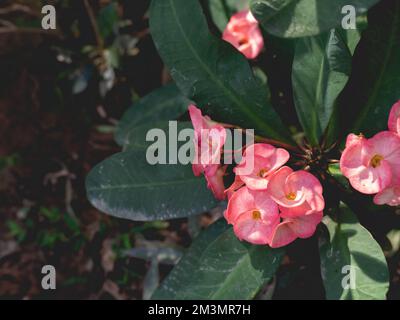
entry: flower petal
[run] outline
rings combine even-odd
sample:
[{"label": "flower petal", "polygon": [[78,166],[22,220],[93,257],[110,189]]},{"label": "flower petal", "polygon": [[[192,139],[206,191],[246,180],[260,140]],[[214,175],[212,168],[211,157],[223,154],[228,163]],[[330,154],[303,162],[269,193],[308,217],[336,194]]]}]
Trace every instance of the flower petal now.
[{"label": "flower petal", "polygon": [[394,104],[390,112],[388,123],[389,130],[395,133],[400,134],[400,100]]},{"label": "flower petal", "polygon": [[375,204],[380,205],[399,206],[400,204],[400,186],[396,186],[392,187],[389,187],[385,189],[379,193],[375,195],[374,200],[373,200]]},{"label": "flower petal", "polygon": [[233,194],[229,200],[226,212],[225,213],[225,217],[229,224],[233,224],[240,215],[248,211],[256,209],[255,208],[254,196],[247,187],[243,187],[237,191]]},{"label": "flower petal", "polygon": [[267,221],[259,220],[254,220],[252,216],[254,211],[249,211],[239,216],[234,225],[234,231],[238,238],[254,244],[265,245],[269,243],[273,232],[279,222],[278,215],[272,219]]},{"label": "flower petal", "polygon": [[270,247],[273,248],[277,248],[285,246],[296,240],[297,236],[296,235],[290,227],[290,221],[285,221],[287,222],[281,222],[276,228],[274,232],[270,241]]},{"label": "flower petal", "polygon": [[367,194],[373,194],[377,193],[381,191],[390,185],[392,178],[392,173],[390,165],[386,161],[382,161],[381,165],[376,168],[369,167],[365,168],[358,174],[353,176],[349,178],[350,183],[354,189],[362,193]]}]

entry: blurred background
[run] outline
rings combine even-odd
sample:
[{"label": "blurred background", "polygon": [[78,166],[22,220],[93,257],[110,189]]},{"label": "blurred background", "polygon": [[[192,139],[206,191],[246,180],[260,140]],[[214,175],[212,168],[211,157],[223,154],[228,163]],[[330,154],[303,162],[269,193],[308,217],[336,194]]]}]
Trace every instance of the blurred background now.
[{"label": "blurred background", "polygon": [[[171,80],[158,55],[149,33],[147,12],[150,0],[47,0],[0,0],[0,299],[147,299],[158,284],[178,260],[199,230],[213,221],[218,213],[209,213],[192,220],[183,219],[165,222],[137,223],[111,217],[97,211],[87,202],[84,186],[85,176],[93,166],[119,150],[113,139],[115,125],[126,109],[141,97]],[[298,241],[289,248],[289,253],[276,279],[265,288],[263,299],[274,291],[274,298],[289,299],[323,298],[324,294],[320,276],[318,252],[315,248],[317,239]],[[281,96],[272,98],[282,109],[286,122],[290,122],[290,113],[283,110],[292,108],[290,79],[290,65],[279,61],[279,55],[290,55],[290,50],[276,53],[267,50],[259,64],[276,69],[276,78],[269,78],[270,86],[281,87]],[[398,248],[392,248],[393,252],[389,262],[392,276],[391,298],[400,298],[400,268]],[[41,288],[41,267],[48,264],[53,265],[57,272],[57,289],[46,291]],[[41,28],[42,7],[48,3],[57,8],[57,29],[46,31]],[[268,55],[278,55],[278,59],[271,64]]]}]

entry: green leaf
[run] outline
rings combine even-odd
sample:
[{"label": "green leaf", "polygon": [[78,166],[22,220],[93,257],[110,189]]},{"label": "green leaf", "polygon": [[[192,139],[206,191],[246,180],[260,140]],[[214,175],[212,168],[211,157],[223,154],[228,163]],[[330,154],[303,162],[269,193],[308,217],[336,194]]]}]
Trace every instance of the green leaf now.
[{"label": "green leaf", "polygon": [[105,39],[106,39],[112,35],[118,26],[117,25],[117,24],[119,20],[118,11],[118,7],[117,9],[118,4],[114,2],[112,2],[103,8],[102,8],[97,19],[97,22],[100,34],[104,40]]},{"label": "green leaf", "polygon": [[247,128],[252,128],[261,135],[287,142],[291,142],[290,136],[283,126],[278,116],[269,103],[267,92],[255,78],[249,64],[243,55],[226,42],[211,35],[209,31],[206,19],[198,0],[153,0],[150,9],[150,29],[157,48],[163,60],[170,70],[171,74],[178,86],[185,95],[196,102],[213,120],[232,124]]},{"label": "green leaf", "polygon": [[[158,129],[163,131],[168,136],[173,134],[173,140],[177,142],[178,148],[182,145],[194,139],[194,132],[191,122],[160,121],[152,123],[147,123],[143,125],[139,125],[131,129],[124,139],[124,150],[135,150],[143,149],[146,153],[145,149],[149,148],[155,142],[151,141],[147,141],[146,136],[150,130]],[[174,135],[175,127],[177,136],[185,129],[190,129],[190,136],[185,136],[185,141],[177,141]]]},{"label": "green leaf", "polygon": [[217,203],[212,194],[207,188],[205,180],[194,176],[190,165],[170,165],[162,164],[150,165],[146,159],[146,152],[140,149],[116,154],[97,165],[88,175],[86,181],[86,188],[89,201],[101,211],[117,217],[138,221],[164,220],[189,216],[205,212],[215,207]]},{"label": "green leaf", "polygon": [[338,183],[339,183],[345,188],[349,190],[350,189],[351,189],[349,181],[342,173],[340,169],[340,164],[338,163],[334,164],[330,164],[328,167],[328,172],[332,177],[336,179]]},{"label": "green leaf", "polygon": [[274,276],[283,256],[283,249],[271,249],[266,246],[258,246],[239,241],[234,234],[232,228],[227,226],[225,220],[220,220],[211,226],[196,239],[186,254],[169,275],[152,297],[154,299],[173,299],[184,300],[189,299],[193,300],[214,299],[252,299],[265,284]]},{"label": "green leaf", "polygon": [[123,145],[127,143],[126,139],[131,133],[131,131],[142,125],[158,122],[161,120],[174,120],[187,111],[190,101],[183,96],[175,84],[171,84],[164,87],[159,88],[143,98],[127,110],[118,124],[115,135],[115,139],[119,145]]},{"label": "green leaf", "polygon": [[213,20],[215,24],[222,33],[227,25],[231,17],[236,13],[243,10],[247,9],[249,5],[249,0],[208,0],[208,7],[210,11]]},{"label": "green leaf", "polygon": [[361,132],[368,137],[382,130],[387,130],[387,123],[390,109],[395,102],[400,99],[400,78],[399,74],[400,66],[400,2],[395,0],[385,0],[380,3],[369,12],[368,27],[363,34],[362,39],[356,51],[352,74],[348,85],[340,102],[340,110],[339,114],[342,134],[349,131],[357,134]]},{"label": "green leaf", "polygon": [[300,38],[296,43],[292,77],[295,105],[300,122],[311,144],[315,146],[319,144],[319,140],[327,127],[333,113],[336,100],[348,81],[351,69],[351,54],[341,34],[333,28],[329,33],[314,37]]},{"label": "green leaf", "polygon": [[280,0],[251,0],[251,11],[256,18],[262,25],[266,31],[276,36],[282,37],[293,38],[318,35],[329,30],[340,26],[342,21],[347,15],[342,13],[342,8],[347,5],[354,6],[358,15],[365,13],[370,7],[376,4],[379,0]]},{"label": "green leaf", "polygon": [[[338,299],[367,300],[374,299],[386,299],[386,295],[389,287],[389,274],[387,264],[381,248],[368,231],[364,227],[360,225],[355,216],[347,207],[343,206],[338,210],[339,217],[337,222],[326,216],[323,221],[327,228],[324,232],[320,239],[321,272],[326,292],[327,299],[335,300]],[[354,288],[349,287],[345,289],[345,285],[351,284],[348,278],[344,278],[352,274],[354,277]],[[346,266],[350,266],[350,269],[346,270]]]}]

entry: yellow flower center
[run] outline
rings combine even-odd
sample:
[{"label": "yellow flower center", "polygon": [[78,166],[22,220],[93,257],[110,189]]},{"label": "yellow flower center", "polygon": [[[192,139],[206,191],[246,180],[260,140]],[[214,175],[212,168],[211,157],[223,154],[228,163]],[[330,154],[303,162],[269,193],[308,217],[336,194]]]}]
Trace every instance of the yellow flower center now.
[{"label": "yellow flower center", "polygon": [[269,168],[262,168],[257,175],[258,176],[262,178],[264,178],[267,174],[269,170],[267,169]]},{"label": "yellow flower center", "polygon": [[256,210],[252,212],[252,218],[255,220],[260,220],[261,218],[261,212]]},{"label": "yellow flower center", "polygon": [[377,154],[373,156],[370,161],[370,165],[374,168],[376,168],[380,166],[381,165],[381,161],[385,158],[384,157],[378,154]]},{"label": "yellow flower center", "polygon": [[287,199],[292,201],[296,199],[296,193],[292,192],[290,192],[290,193],[286,195],[286,197]]}]

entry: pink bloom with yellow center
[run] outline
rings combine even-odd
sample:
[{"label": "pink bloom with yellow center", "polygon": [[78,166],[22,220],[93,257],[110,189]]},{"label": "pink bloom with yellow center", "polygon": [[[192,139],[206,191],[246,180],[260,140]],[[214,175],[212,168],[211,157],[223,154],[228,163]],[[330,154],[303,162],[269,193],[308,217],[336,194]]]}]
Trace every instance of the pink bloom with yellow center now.
[{"label": "pink bloom with yellow center", "polygon": [[361,136],[350,135],[340,161],[340,167],[342,172],[349,180],[353,188],[364,194],[375,194],[380,192],[394,183],[397,177],[400,177],[400,137],[394,132],[384,131],[377,134],[372,139],[367,139]]},{"label": "pink bloom with yellow center", "polygon": [[264,46],[264,42],[262,34],[257,21],[249,10],[244,10],[232,16],[223,33],[223,40],[224,40],[230,43],[242,53],[245,57],[249,59],[253,59],[257,57],[262,50]]},{"label": "pink bloom with yellow center", "polygon": [[[289,153],[284,149],[280,148],[276,148],[271,145],[258,143],[260,144],[254,144],[246,148],[241,161],[234,170],[234,172],[240,181],[245,184],[249,189],[256,190],[266,190],[268,186],[269,176],[273,173],[287,162],[290,157]],[[238,180],[234,182],[238,185]]]},{"label": "pink bloom with yellow center", "polygon": [[302,216],[310,212],[318,212],[323,211],[325,204],[323,196],[323,189],[318,179],[310,173],[302,170],[298,171],[294,171],[288,167],[283,167],[271,176],[269,186],[267,190],[273,200],[277,202],[281,206],[285,216],[292,217]]},{"label": "pink bloom with yellow center", "polygon": [[224,215],[229,224],[233,224],[233,230],[238,238],[254,244],[262,244],[266,245],[270,243],[275,229],[280,220],[278,206],[269,196],[265,191],[257,191],[251,190],[247,187],[243,187],[234,193],[229,200],[227,209]]},{"label": "pink bloom with yellow center", "polygon": [[266,244],[274,248],[285,246],[298,238],[309,238],[314,234],[317,226],[322,220],[325,203],[322,195],[323,189],[318,180],[310,173],[303,171],[295,172],[287,167],[283,167],[271,176],[267,190],[252,190],[246,186],[231,194],[225,214],[226,221],[233,225],[233,229],[238,238],[254,244]]}]

